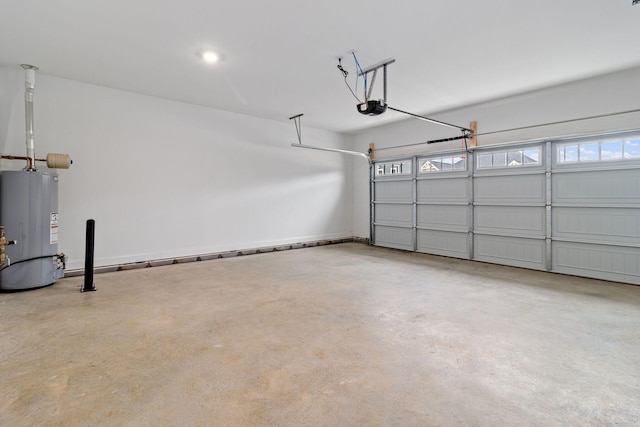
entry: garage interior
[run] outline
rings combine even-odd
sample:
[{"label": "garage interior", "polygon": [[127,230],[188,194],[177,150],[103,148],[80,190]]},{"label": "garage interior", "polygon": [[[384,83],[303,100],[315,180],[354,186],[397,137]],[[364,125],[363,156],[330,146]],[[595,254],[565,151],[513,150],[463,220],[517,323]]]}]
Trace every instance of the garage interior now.
[{"label": "garage interior", "polygon": [[[640,425],[640,141],[640,6],[631,0],[511,3],[501,0],[448,4],[377,1],[304,5],[289,0],[267,4],[137,1],[96,4],[72,0],[50,3],[11,0],[0,14],[0,247],[0,425]],[[87,269],[86,221],[95,220],[95,256]],[[34,176],[42,177],[53,190],[34,190]],[[30,245],[45,248],[42,256],[23,257]],[[94,271],[95,293],[86,288],[86,270]],[[45,224],[31,227],[32,210]],[[377,107],[370,115],[361,108],[370,101]],[[47,287],[30,279],[44,275]]]}]

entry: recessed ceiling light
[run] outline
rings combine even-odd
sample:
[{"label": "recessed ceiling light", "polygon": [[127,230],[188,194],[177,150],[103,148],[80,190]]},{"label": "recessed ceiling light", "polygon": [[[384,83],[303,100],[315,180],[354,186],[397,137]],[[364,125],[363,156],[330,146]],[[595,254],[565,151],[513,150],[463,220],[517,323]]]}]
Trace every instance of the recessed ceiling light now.
[{"label": "recessed ceiling light", "polygon": [[204,51],[202,54],[202,58],[205,62],[210,63],[214,63],[218,61],[220,56],[216,53],[212,51]]}]

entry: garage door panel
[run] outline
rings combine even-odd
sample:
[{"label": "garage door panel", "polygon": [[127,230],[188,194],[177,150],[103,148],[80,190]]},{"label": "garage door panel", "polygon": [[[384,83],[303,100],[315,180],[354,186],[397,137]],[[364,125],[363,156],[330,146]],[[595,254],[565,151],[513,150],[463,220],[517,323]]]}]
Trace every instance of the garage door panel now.
[{"label": "garage door panel", "polygon": [[543,207],[525,207],[503,206],[477,206],[474,213],[475,227],[474,231],[479,233],[505,235],[538,237],[543,238],[546,234],[546,209]]},{"label": "garage door panel", "polygon": [[470,210],[469,206],[451,205],[419,205],[417,208],[417,226],[421,228],[466,232],[470,231]]},{"label": "garage door panel", "polygon": [[608,243],[615,243],[640,244],[640,209],[626,208],[577,208],[555,207],[552,214],[553,238]]},{"label": "garage door panel", "polygon": [[375,225],[375,245],[380,246],[405,250],[412,251],[414,250],[413,235],[413,228],[404,228],[385,226],[381,226]]},{"label": "garage door panel", "polygon": [[640,174],[636,168],[627,170],[597,170],[554,174],[552,180],[553,196],[552,200],[554,204],[608,205],[640,204]]},{"label": "garage door panel", "polygon": [[469,233],[448,232],[444,231],[424,230],[417,230],[417,251],[430,254],[448,256],[465,259],[469,259],[470,236]]},{"label": "garage door panel", "polygon": [[413,180],[403,180],[401,181],[376,181],[374,188],[375,188],[374,199],[377,202],[413,202]]},{"label": "garage door panel", "polygon": [[413,227],[413,205],[408,204],[404,205],[394,204],[389,205],[385,204],[375,204],[375,221],[377,225],[381,223],[389,225],[409,227]]},{"label": "garage door panel", "polygon": [[629,283],[640,284],[640,248],[599,245],[593,245],[569,242],[557,242],[552,243],[552,268],[554,272],[611,280],[615,280]]},{"label": "garage door panel", "polygon": [[417,180],[417,198],[418,202],[427,203],[468,203],[470,198],[468,178],[430,179]]},{"label": "garage door panel", "polygon": [[519,267],[542,270],[546,270],[546,244],[545,240],[483,235],[476,234],[474,238],[474,260],[483,261]]},{"label": "garage door panel", "polygon": [[508,175],[486,177],[476,177],[474,181],[474,194],[475,202],[481,204],[505,204],[509,205],[522,204],[544,204],[546,200],[546,178],[544,174]]}]

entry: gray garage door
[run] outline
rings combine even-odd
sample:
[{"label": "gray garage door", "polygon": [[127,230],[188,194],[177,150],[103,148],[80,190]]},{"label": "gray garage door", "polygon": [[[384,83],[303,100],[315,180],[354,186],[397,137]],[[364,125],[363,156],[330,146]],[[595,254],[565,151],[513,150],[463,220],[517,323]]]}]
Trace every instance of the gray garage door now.
[{"label": "gray garage door", "polygon": [[466,259],[471,259],[472,243],[472,183],[470,173],[470,167],[467,156],[458,152],[418,158],[417,163],[418,167],[416,172],[417,200],[416,231],[417,251],[426,253],[449,256]]},{"label": "gray garage door", "polygon": [[547,213],[548,199],[547,166],[544,154],[547,147],[541,144],[522,146],[513,146],[489,150],[479,150],[474,153],[476,160],[474,175],[474,252],[473,259],[507,265],[544,270],[548,270],[547,255]]},{"label": "gray garage door", "polygon": [[434,254],[617,281],[640,284],[640,133],[476,149],[472,154],[453,152],[374,163],[372,171],[372,240],[375,245]]},{"label": "gray garage door", "polygon": [[559,142],[553,145],[552,208],[552,271],[631,283],[640,284],[640,134],[635,133],[608,137]]},{"label": "gray garage door", "polygon": [[414,231],[415,215],[415,189],[413,169],[414,159],[402,159],[395,161],[381,162],[373,164],[372,215],[372,233],[375,237],[375,244],[380,246],[415,251],[415,235]]}]

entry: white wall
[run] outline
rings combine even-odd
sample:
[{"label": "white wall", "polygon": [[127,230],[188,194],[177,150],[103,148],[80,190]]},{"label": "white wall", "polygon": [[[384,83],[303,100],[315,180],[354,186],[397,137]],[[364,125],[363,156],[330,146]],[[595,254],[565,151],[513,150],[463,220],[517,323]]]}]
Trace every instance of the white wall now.
[{"label": "white wall", "polygon": [[[49,152],[71,153],[74,163],[71,169],[59,171],[60,250],[69,256],[69,270],[84,267],[85,221],[90,218],[96,219],[96,266],[116,264],[282,244],[353,236],[351,208],[352,202],[350,161],[341,155],[291,148],[290,144],[297,141],[294,125],[288,121],[272,121],[55,78],[38,73],[36,80],[35,111],[36,155],[41,158]],[[1,68],[0,75],[0,150],[3,154],[24,155],[24,81],[21,69]],[[343,148],[350,137],[304,127],[304,143]],[[22,169],[24,162],[2,161],[2,169]]]},{"label": "white wall", "polygon": [[[640,67],[620,72],[496,100],[428,116],[443,121],[466,127],[472,121],[477,121],[479,133],[613,113],[631,110],[640,108]],[[621,130],[640,129],[640,113],[636,113],[571,123],[477,137],[479,146],[569,135],[587,135]],[[410,119],[361,132],[353,136],[353,150],[366,151],[370,143],[374,143],[376,148],[390,147],[461,135],[456,130],[431,124],[415,119]],[[369,237],[369,176],[366,164],[354,163],[354,235],[361,237]],[[385,150],[374,153],[378,159],[457,149],[463,147],[460,141]]]}]

